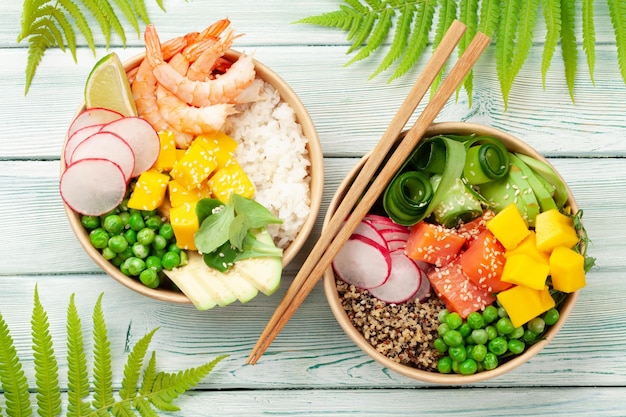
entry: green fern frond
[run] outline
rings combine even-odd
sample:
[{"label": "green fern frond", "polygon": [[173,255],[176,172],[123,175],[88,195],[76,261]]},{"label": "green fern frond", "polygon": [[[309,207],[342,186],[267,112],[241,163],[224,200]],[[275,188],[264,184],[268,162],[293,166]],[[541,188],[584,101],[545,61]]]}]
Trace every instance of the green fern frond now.
[{"label": "green fern frond", "polygon": [[31,322],[32,336],[32,344],[37,392],[36,396],[37,400],[38,414],[42,416],[55,416],[59,414],[61,410],[61,396],[58,381],[58,365],[54,353],[53,345],[51,336],[49,332],[49,324],[48,317],[40,301],[37,287],[35,287],[34,300],[34,305]]},{"label": "green fern frond", "polygon": [[115,4],[122,13],[126,19],[131,25],[134,29],[138,36],[141,34],[141,30],[139,26],[139,22],[136,15],[132,5],[128,0],[112,0]]},{"label": "green fern frond", "polygon": [[428,43],[428,36],[432,26],[436,2],[433,0],[425,0],[418,5],[417,12],[412,31],[407,43],[407,47],[396,69],[388,81],[396,79],[407,73],[414,65],[418,60]]},{"label": "green fern frond", "polygon": [[520,71],[530,52],[533,42],[533,36],[536,24],[539,0],[523,0],[520,11],[518,27],[517,26],[516,40],[510,69],[508,75],[509,79],[509,84],[512,85],[517,75]]},{"label": "green fern frond", "polygon": [[366,45],[360,49],[358,53],[349,61],[344,65],[346,66],[358,61],[366,58],[374,51],[380,47],[387,36],[392,25],[392,19],[395,13],[392,8],[385,8],[377,18],[377,22],[375,26],[371,31]]},{"label": "green fern frond", "polygon": [[543,15],[546,28],[546,34],[542,59],[542,66],[541,70],[542,76],[542,84],[545,90],[546,84],[546,77],[551,64],[552,59],[560,38],[561,32],[561,0],[542,0]]},{"label": "green fern frond", "polygon": [[128,357],[124,370],[124,376],[122,380],[120,392],[119,394],[122,399],[133,399],[137,394],[137,387],[145,356],[153,336],[158,328],[156,328],[141,338],[135,345]]},{"label": "green fern frond", "polygon": [[594,5],[592,0],[582,0],[582,26],[583,48],[587,58],[587,63],[591,81],[595,85],[594,75],[595,65],[595,44],[596,42],[594,16]]},{"label": "green fern frond", "polygon": [[[440,5],[437,25],[435,31],[435,35],[432,43],[433,51],[437,48],[446,32],[454,20],[457,19],[457,5],[455,0],[439,0],[439,5]],[[435,78],[431,86],[430,94],[432,98],[442,80],[445,71],[445,64]]]},{"label": "green fern frond", "polygon": [[617,55],[619,68],[623,79],[626,83],[626,5],[624,1],[616,0],[608,0],[608,5],[613,26],[615,32],[617,47]]},{"label": "green fern frond", "polygon": [[348,49],[347,54],[349,54],[362,46],[362,45],[370,35],[375,23],[378,18],[378,14],[371,12],[365,15],[364,19],[361,20],[358,27],[353,31],[351,32],[351,36],[347,39],[352,41],[352,45]]},{"label": "green fern frond", "polygon": [[[81,10],[74,2],[74,0],[59,0],[59,6],[65,10],[66,10],[70,17],[73,21],[76,27],[85,39],[90,49],[95,55],[96,51],[95,43],[92,31],[89,25],[85,16]],[[71,52],[75,55],[75,50]]]},{"label": "green fern frond", "polygon": [[505,108],[506,110],[508,103],[508,96],[511,86],[511,80],[508,75],[509,74],[514,53],[515,42],[515,38],[519,21],[519,15],[521,4],[521,0],[503,0],[502,5],[496,44],[496,68],[499,80]]},{"label": "green fern frond", "polygon": [[5,408],[8,415],[13,416],[30,416],[32,413],[27,379],[25,375],[6,322],[0,313],[0,379],[5,399]]},{"label": "green fern frond", "polygon": [[113,403],[112,376],[110,343],[108,337],[105,320],[102,309],[102,299],[103,295],[101,294],[96,302],[93,313],[93,330],[94,350],[93,381],[94,391],[93,395],[94,399],[93,403],[96,408],[103,409]]},{"label": "green fern frond", "polygon": [[565,77],[571,99],[574,101],[574,83],[577,70],[577,48],[575,30],[575,10],[576,4],[575,0],[562,0],[561,7],[561,18],[562,22],[561,35],[561,48],[565,71]]},{"label": "green fern frond", "polygon": [[489,37],[493,39],[497,32],[501,11],[501,5],[499,0],[481,0],[480,13],[478,31],[479,31],[485,34]]},{"label": "green fern frond", "polygon": [[156,363],[156,353],[152,352],[151,358],[148,362],[148,364],[145,369],[143,375],[142,383],[139,391],[141,395],[145,395],[152,391],[153,386],[156,379],[157,372]]},{"label": "green fern frond", "polygon": [[101,11],[107,23],[107,28],[101,27],[102,31],[108,30],[108,28],[112,29],[120,38],[124,47],[126,44],[126,34],[124,29],[112,6],[109,2],[109,0],[94,0],[98,9]]},{"label": "green fern frond", "polygon": [[90,404],[85,400],[90,394],[86,356],[84,348],[83,335],[80,318],[75,303],[74,296],[72,293],[67,312],[66,330],[67,334],[68,390],[68,410],[67,417],[79,417],[86,416],[91,410]]},{"label": "green fern frond", "polygon": [[[478,0],[462,0],[460,3],[459,20],[465,24],[467,28],[458,45],[458,54],[461,56],[477,32],[478,28],[478,10],[479,4]],[[472,107],[473,87],[473,70],[470,70],[463,83],[462,88],[464,88],[468,97],[469,107]],[[456,95],[457,93],[457,100],[460,90],[458,89]]]},{"label": "green fern frond", "polygon": [[381,62],[378,67],[370,77],[370,79],[382,72],[386,70],[401,56],[405,49],[411,26],[416,9],[415,5],[412,3],[406,3],[399,8],[400,13],[397,19],[395,34],[388,52],[387,53]]}]

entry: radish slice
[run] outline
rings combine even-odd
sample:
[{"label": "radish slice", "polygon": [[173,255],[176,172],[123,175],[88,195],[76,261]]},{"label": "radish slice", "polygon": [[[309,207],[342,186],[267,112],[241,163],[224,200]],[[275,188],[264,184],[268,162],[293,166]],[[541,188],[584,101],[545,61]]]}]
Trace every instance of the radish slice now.
[{"label": "radish slice", "polygon": [[387,241],[387,246],[390,252],[397,251],[395,250],[400,250],[404,253],[406,246],[407,241],[403,239],[393,239],[395,240],[391,240]]},{"label": "radish slice", "polygon": [[72,154],[77,146],[89,137],[94,134],[100,131],[103,125],[101,124],[97,124],[95,125],[87,126],[77,130],[70,136],[66,142],[63,156],[66,165],[70,164]]},{"label": "radish slice", "polygon": [[70,165],[82,159],[87,159],[100,158],[107,159],[117,164],[121,168],[127,183],[131,178],[135,164],[135,157],[133,151],[126,141],[116,134],[108,132],[100,132],[89,137],[80,143],[75,149],[71,156]]},{"label": "radish slice", "polygon": [[362,289],[369,289],[377,287],[383,284],[388,278],[391,272],[391,258],[387,248],[368,238],[360,235],[353,235],[344,245],[334,258],[332,265],[339,278],[347,283]]},{"label": "radish slice", "polygon": [[394,222],[388,217],[383,216],[369,213],[365,216],[364,220],[369,222],[373,225],[379,230],[392,229],[399,231],[407,231],[408,233],[408,228],[404,226],[398,224]]},{"label": "radish slice", "polygon": [[421,276],[421,282],[417,292],[412,296],[419,301],[423,301],[431,295],[431,285],[425,270],[420,268]]},{"label": "radish slice", "polygon": [[408,240],[409,235],[410,235],[408,231],[404,231],[393,229],[383,229],[381,230],[379,229],[380,234],[382,235],[384,239],[388,241],[393,240],[404,240],[404,241]]},{"label": "radish slice", "polygon": [[353,235],[358,235],[366,237],[378,243],[384,247],[388,247],[385,239],[382,235],[376,228],[366,221],[362,221],[356,228],[353,233]]},{"label": "radish slice", "polygon": [[389,277],[384,284],[378,287],[369,289],[370,294],[383,302],[396,304],[403,303],[414,297],[420,287],[422,280],[427,278],[422,275],[422,272],[413,261],[402,253],[396,252],[390,255],[392,268]]},{"label": "radish slice", "polygon": [[67,136],[70,137],[78,130],[85,127],[99,124],[102,125],[125,117],[121,114],[112,110],[104,108],[91,108],[85,110],[77,115],[72,122],[69,128]]},{"label": "radish slice", "polygon": [[132,175],[134,177],[149,169],[155,163],[160,151],[160,140],[158,134],[149,122],[139,117],[130,116],[115,120],[103,126],[101,131],[115,133],[124,139],[132,149],[135,156],[135,166]]},{"label": "radish slice", "polygon": [[81,214],[99,216],[117,207],[122,201],[126,192],[126,183],[124,175],[119,166],[109,160],[95,158],[91,159],[82,159],[67,167],[60,179],[60,193],[63,200],[71,209]]}]

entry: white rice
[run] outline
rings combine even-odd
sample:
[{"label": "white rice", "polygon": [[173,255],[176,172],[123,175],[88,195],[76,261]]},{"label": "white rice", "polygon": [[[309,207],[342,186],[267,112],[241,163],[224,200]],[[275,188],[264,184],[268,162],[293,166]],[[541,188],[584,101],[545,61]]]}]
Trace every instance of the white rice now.
[{"label": "white rice", "polygon": [[286,248],[295,238],[310,212],[310,180],[309,171],[310,161],[306,146],[307,140],[303,134],[301,126],[297,123],[295,112],[287,103],[283,102],[277,90],[268,83],[264,83],[262,94],[263,99],[252,103],[238,106],[239,113],[229,117],[225,132],[239,143],[235,153],[235,157],[256,187],[255,200],[261,204],[282,220],[283,224],[269,225],[268,229],[279,247]]}]

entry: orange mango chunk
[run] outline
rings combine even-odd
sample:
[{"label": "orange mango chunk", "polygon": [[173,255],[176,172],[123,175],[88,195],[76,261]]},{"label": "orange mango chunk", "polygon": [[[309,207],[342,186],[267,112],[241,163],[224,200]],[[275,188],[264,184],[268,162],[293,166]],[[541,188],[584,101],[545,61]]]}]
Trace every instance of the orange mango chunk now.
[{"label": "orange mango chunk", "polygon": [[486,227],[491,231],[507,250],[513,249],[528,236],[529,232],[528,226],[522,215],[517,207],[514,203],[511,203],[495,215],[492,219],[487,222]]},{"label": "orange mango chunk", "polygon": [[508,257],[504,266],[501,279],[502,281],[525,286],[537,290],[541,290],[545,285],[547,277],[550,271],[550,266],[547,262],[543,262],[528,255],[523,253],[519,253]]},{"label": "orange mango chunk", "polygon": [[177,159],[175,137],[172,131],[163,131],[159,133],[160,145],[160,149],[158,157],[153,166],[154,170],[169,172],[173,167]]},{"label": "orange mango chunk", "polygon": [[208,181],[208,185],[214,197],[223,203],[226,204],[232,194],[238,194],[249,199],[255,194],[255,187],[241,166],[235,160],[231,160],[231,162],[226,166],[217,170],[213,176]]},{"label": "orange mango chunk", "polygon": [[577,233],[573,225],[572,219],[555,209],[552,209],[541,213],[536,218],[536,226],[535,224],[537,248],[542,251],[550,253],[555,248],[559,246],[570,248],[576,245],[579,240]]},{"label": "orange mango chunk", "polygon": [[140,174],[128,202],[128,207],[131,208],[141,210],[153,210],[159,207],[164,202],[167,186],[169,179],[167,175],[151,169]]},{"label": "orange mango chunk", "polygon": [[555,302],[551,295],[547,286],[539,290],[534,289],[524,286],[518,285],[497,294],[497,298],[509,316],[513,326],[518,327],[524,324],[555,306]]},{"label": "orange mango chunk", "polygon": [[504,255],[507,259],[511,256],[522,253],[528,255],[533,258],[541,262],[545,263],[549,263],[549,254],[539,251],[536,244],[536,235],[535,231],[531,230],[528,235],[518,246],[511,250],[505,251]]},{"label": "orange mango chunk", "polygon": [[217,164],[217,168],[223,168],[233,160],[234,154],[238,144],[234,139],[222,132],[216,132],[211,134],[205,134],[197,136],[195,140],[201,143],[208,152],[215,157]]},{"label": "orange mango chunk", "polygon": [[550,256],[550,270],[553,288],[559,291],[570,293],[578,290],[584,287],[586,283],[584,265],[584,256],[571,249],[562,246],[554,248]]},{"label": "orange mango chunk", "polygon": [[217,161],[203,146],[201,142],[194,141],[181,158],[176,161],[170,173],[171,177],[189,189],[196,188],[201,188],[203,183],[214,171],[217,167]]},{"label": "orange mango chunk", "polygon": [[170,208],[170,221],[176,240],[177,246],[186,250],[197,250],[194,240],[194,236],[199,227],[198,218],[195,211],[195,204],[185,203],[184,205]]},{"label": "orange mango chunk", "polygon": [[168,184],[168,189],[170,204],[173,207],[178,207],[186,203],[194,203],[203,198],[211,198],[211,192],[206,184],[200,188],[189,189],[179,182],[175,180],[171,180]]}]

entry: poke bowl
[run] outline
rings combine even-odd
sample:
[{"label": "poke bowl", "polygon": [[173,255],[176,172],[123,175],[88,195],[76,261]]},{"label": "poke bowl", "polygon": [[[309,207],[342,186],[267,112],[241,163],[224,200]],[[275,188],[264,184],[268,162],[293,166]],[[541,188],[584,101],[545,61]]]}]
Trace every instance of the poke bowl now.
[{"label": "poke bowl", "polygon": [[[523,364],[539,353],[559,332],[573,309],[580,289],[585,286],[585,273],[594,263],[586,254],[587,238],[574,197],[562,178],[543,156],[518,138],[494,128],[471,123],[445,122],[431,125],[412,153],[338,254],[324,275],[324,290],[331,309],[341,328],[360,349],[384,367],[415,380],[439,384],[469,384],[500,376]],[[325,226],[370,154],[366,154],[339,186],[330,204],[324,222]],[[490,167],[478,168],[477,156],[482,154]]]},{"label": "poke bowl", "polygon": [[[62,151],[60,189],[70,226],[84,249],[97,265],[118,282],[143,295],[159,300],[177,303],[192,303],[201,310],[237,302],[247,302],[259,294],[271,295],[278,288],[283,268],[292,261],[311,233],[320,207],[323,187],[323,160],[319,140],[311,117],[294,91],[282,78],[268,67],[244,53],[228,48],[219,54],[218,62],[222,76],[244,57],[252,64],[253,78],[247,91],[254,89],[252,97],[228,104],[228,115],[221,128],[198,132],[184,131],[171,121],[172,131],[159,129],[141,113],[139,101],[134,101],[139,113],[117,116],[98,106],[90,108],[85,100],[79,107],[66,136]],[[108,154],[117,159],[119,146],[101,156],[93,156],[89,142],[102,144],[112,136],[121,136],[135,154],[134,166],[143,164],[144,170],[125,176],[122,162],[115,161],[117,170],[110,167]],[[137,97],[133,87],[146,60],[146,52],[120,64],[125,92]],[[104,211],[93,208],[94,200],[118,198],[119,186],[113,184],[109,174],[120,171],[126,187],[115,207]],[[138,131],[157,140],[148,145],[133,137]],[[198,248],[194,236],[201,226],[206,226],[202,246]],[[147,150],[156,154],[148,163],[140,160]],[[82,163],[91,167],[75,169],[76,174],[67,175],[70,169]],[[99,188],[104,189],[103,196],[90,194]],[[214,247],[212,262],[207,257],[211,254],[206,245]],[[80,141],[71,140],[85,131]],[[210,216],[213,224],[207,227],[205,222]],[[220,260],[226,251],[229,262]],[[121,245],[111,247],[111,238]],[[237,239],[238,247],[233,246],[233,239]]]}]

